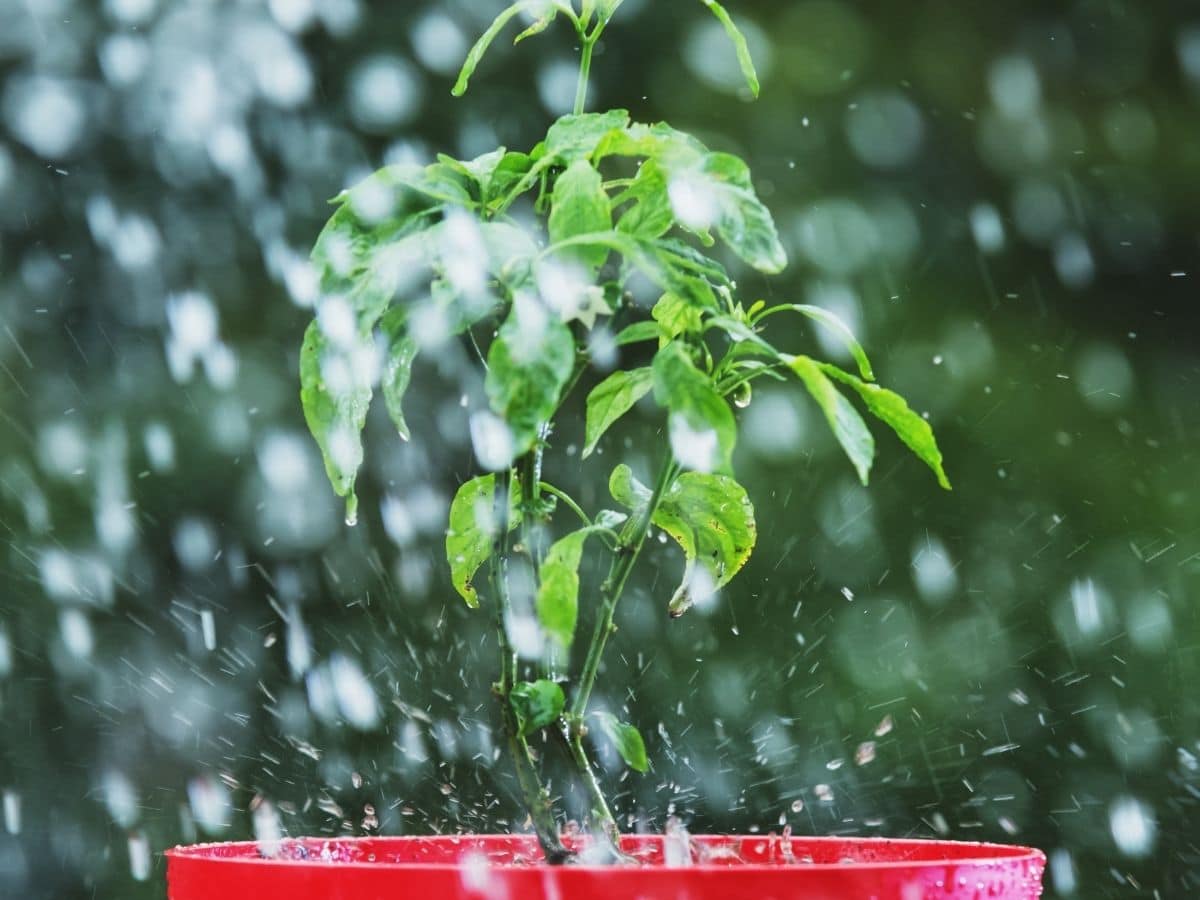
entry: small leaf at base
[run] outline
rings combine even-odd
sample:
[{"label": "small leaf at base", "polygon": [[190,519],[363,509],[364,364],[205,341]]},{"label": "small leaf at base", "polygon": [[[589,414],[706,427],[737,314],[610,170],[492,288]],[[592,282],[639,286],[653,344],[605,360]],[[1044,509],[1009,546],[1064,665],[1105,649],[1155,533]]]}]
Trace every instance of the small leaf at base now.
[{"label": "small leaf at base", "polygon": [[545,679],[532,682],[520,682],[512,687],[509,697],[509,703],[516,717],[519,734],[524,737],[534,733],[554,723],[562,713],[565,706],[565,698],[561,686]]},{"label": "small leaf at base", "polygon": [[648,772],[649,764],[644,741],[638,729],[632,725],[622,722],[609,713],[596,712],[591,717],[597,722],[600,729],[614,745],[619,755],[629,767],[640,773]]}]

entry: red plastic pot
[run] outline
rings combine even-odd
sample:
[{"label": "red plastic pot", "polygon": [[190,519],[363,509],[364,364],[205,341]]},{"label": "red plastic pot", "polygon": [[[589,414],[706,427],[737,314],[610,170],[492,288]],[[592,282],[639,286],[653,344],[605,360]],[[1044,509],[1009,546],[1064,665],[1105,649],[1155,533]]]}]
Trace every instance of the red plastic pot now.
[{"label": "red plastic pot", "polygon": [[264,858],[255,842],[180,847],[168,852],[169,900],[1031,900],[1040,896],[1045,857],[1038,850],[998,845],[936,841],[752,836],[692,838],[691,866],[667,866],[664,862],[664,837],[627,836],[622,846],[643,864],[614,867],[544,865],[535,839],[526,835],[442,837],[284,840],[272,858]]}]

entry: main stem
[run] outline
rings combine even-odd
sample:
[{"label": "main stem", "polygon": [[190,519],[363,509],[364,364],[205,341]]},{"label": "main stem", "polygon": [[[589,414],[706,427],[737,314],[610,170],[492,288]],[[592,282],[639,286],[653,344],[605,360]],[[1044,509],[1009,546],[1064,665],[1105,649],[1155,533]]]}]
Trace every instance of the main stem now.
[{"label": "main stem", "polygon": [[599,36],[599,27],[589,36],[581,31],[580,35],[582,43],[580,66],[574,107],[573,111],[575,115],[581,115],[585,110],[590,70],[594,46]]},{"label": "main stem", "polygon": [[510,493],[512,489],[512,471],[503,476],[502,489],[496,491],[494,520],[498,523],[497,547],[492,556],[491,579],[496,598],[497,630],[501,659],[501,675],[495,689],[500,701],[502,721],[510,754],[513,760],[522,797],[547,860],[558,864],[571,856],[561,842],[550,795],[541,782],[528,743],[521,733],[510,701],[511,691],[518,678],[518,658],[508,637],[508,622],[511,612],[511,602],[508,590],[508,566],[509,558],[508,535],[510,527]]},{"label": "main stem", "polygon": [[560,731],[587,791],[598,830],[607,837],[614,853],[619,854],[619,828],[604,795],[584,746],[583,739],[587,732],[585,717],[608,638],[615,630],[614,619],[615,611],[627,581],[644,545],[654,515],[677,472],[674,460],[669,457],[663,465],[650,500],[645,510],[631,522],[631,529],[623,535],[602,588],[600,608],[578,687],[569,713],[564,716],[563,725]]}]

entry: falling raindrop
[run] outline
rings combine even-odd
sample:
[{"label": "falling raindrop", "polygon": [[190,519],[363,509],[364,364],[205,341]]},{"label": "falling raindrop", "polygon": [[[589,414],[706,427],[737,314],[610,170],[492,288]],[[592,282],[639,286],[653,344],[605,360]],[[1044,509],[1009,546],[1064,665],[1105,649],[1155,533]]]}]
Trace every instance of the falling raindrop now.
[{"label": "falling raindrop", "polygon": [[14,789],[5,789],[0,795],[0,804],[3,808],[3,818],[5,830],[9,835],[19,835],[21,830],[21,796]]}]

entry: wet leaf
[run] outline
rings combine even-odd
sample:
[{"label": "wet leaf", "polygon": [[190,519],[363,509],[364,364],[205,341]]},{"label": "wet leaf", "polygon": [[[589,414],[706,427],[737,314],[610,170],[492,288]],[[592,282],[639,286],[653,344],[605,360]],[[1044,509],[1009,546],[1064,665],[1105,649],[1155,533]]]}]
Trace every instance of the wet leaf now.
[{"label": "wet leaf", "polygon": [[492,172],[487,184],[487,190],[484,202],[490,205],[494,200],[506,197],[529,173],[533,165],[533,161],[528,154],[517,152],[508,152],[502,158]]},{"label": "wet leaf", "polygon": [[643,738],[637,728],[621,721],[609,713],[597,712],[590,715],[595,720],[601,732],[612,742],[620,756],[630,768],[640,773],[646,773],[649,768],[648,759]]},{"label": "wet leaf", "polygon": [[372,330],[394,298],[401,284],[417,280],[433,258],[433,239],[439,226],[427,213],[432,209],[426,204],[419,213],[410,206],[378,221],[368,222],[361,218],[352,203],[346,202],[329,220],[316,241],[311,258],[319,274],[322,294],[328,297],[341,296],[349,302],[364,333]]},{"label": "wet leaf", "polygon": [[615,130],[625,129],[629,122],[629,113],[624,110],[612,110],[605,112],[563,116],[550,126],[546,136],[544,149],[546,157],[567,167],[577,160],[592,157],[601,139]]},{"label": "wet leaf", "polygon": [[512,687],[509,696],[509,703],[516,717],[518,730],[521,736],[528,736],[554,723],[562,713],[565,706],[565,698],[561,686],[545,679],[532,682],[519,682]]},{"label": "wet leaf", "polygon": [[513,434],[515,456],[522,455],[532,447],[541,425],[550,419],[556,410],[563,390],[574,370],[576,350],[570,329],[541,305],[537,299],[521,294],[514,302],[510,313],[489,350],[485,389],[493,411],[505,420]]},{"label": "wet leaf", "polygon": [[[491,558],[499,529],[495,507],[497,478],[495,473],[476,477],[461,485],[452,501],[449,513],[449,525],[446,536],[446,556],[450,567],[453,586],[471,608],[477,608],[479,604],[478,594],[472,582],[479,568]],[[514,528],[520,523],[519,486],[514,478],[509,499],[509,527]]]},{"label": "wet leaf", "polygon": [[627,370],[618,370],[595,387],[588,396],[586,406],[585,445],[583,451],[583,458],[590,456],[603,434],[654,387],[654,375],[650,367]]},{"label": "wet leaf", "polygon": [[369,338],[355,334],[349,347],[336,347],[326,337],[315,319],[306,330],[300,354],[301,401],[306,422],[322,453],[327,475],[335,492],[354,504],[354,484],[363,459],[362,435],[372,395],[371,380],[355,363],[372,357],[375,345]]},{"label": "wet leaf", "polygon": [[706,147],[695,137],[663,123],[652,124],[633,123],[607,132],[596,145],[592,157],[594,164],[611,155],[634,157],[646,157],[665,170],[685,167],[696,163],[708,152]]},{"label": "wet leaf", "polygon": [[735,419],[729,406],[717,391],[710,377],[696,368],[680,341],[671,341],[659,350],[653,364],[655,400],[668,410],[670,441],[675,458],[687,469],[728,472],[732,470],[732,455],[737,436]]},{"label": "wet leaf", "polygon": [[402,307],[395,307],[384,316],[381,324],[386,347],[381,378],[381,388],[389,414],[401,437],[407,441],[411,436],[402,408],[403,399],[411,380],[412,366],[418,351],[418,344],[406,331],[406,310]]},{"label": "wet leaf", "polygon": [[729,286],[732,282],[724,266],[701,251],[681,240],[670,238],[660,238],[652,243],[660,258],[666,265],[679,272],[702,277],[715,284]]},{"label": "wet leaf", "polygon": [[624,0],[595,0],[596,13],[600,22],[607,23],[613,16]]},{"label": "wet leaf", "polygon": [[642,164],[632,183],[613,200],[613,207],[624,206],[616,226],[618,231],[640,239],[655,239],[666,233],[675,223],[674,213],[669,200],[667,178],[660,165],[652,158]]},{"label": "wet leaf", "polygon": [[686,333],[698,333],[701,327],[702,317],[702,310],[674,294],[668,293],[662,296],[652,309],[651,316],[658,323],[663,340],[669,340]]},{"label": "wet leaf", "polygon": [[[669,605],[670,615],[677,616],[728,583],[749,559],[758,537],[753,507],[744,488],[730,476],[686,471],[679,476],[663,496],[652,520],[678,543],[685,556],[685,568],[682,580]],[[652,496],[651,490],[634,478],[629,467],[622,464],[615,469],[610,479],[610,491],[616,500],[636,512],[645,510]]]},{"label": "wet leaf", "polygon": [[722,5],[716,0],[700,0],[708,8],[723,26],[728,37],[734,45],[739,65],[746,83],[753,95],[757,97],[760,91],[760,85],[750,52],[744,36]]},{"label": "wet leaf", "polygon": [[[550,241],[556,243],[580,235],[609,231],[612,226],[611,205],[600,174],[585,158],[574,161],[557,179],[552,196],[552,207],[548,222]],[[575,247],[563,252],[563,256],[576,261],[594,271],[603,265],[609,254],[608,248],[597,245]]]},{"label": "wet leaf", "polygon": [[564,651],[571,647],[578,619],[579,569],[584,543],[588,537],[604,526],[584,527],[560,539],[551,545],[540,568],[540,582],[536,599],[536,606],[539,620],[546,634]]},{"label": "wet leaf", "polygon": [[737,157],[726,153],[710,153],[705,158],[699,173],[698,189],[711,192],[717,215],[714,225],[718,234],[741,259],[758,270],[767,273],[777,273],[787,266],[787,257],[770,212],[755,194],[749,170],[745,163]]},{"label": "wet leaf", "polygon": [[514,45],[519,44],[523,41],[544,32],[555,19],[559,11],[557,7],[552,4],[547,4],[545,11],[529,26],[514,38]]},{"label": "wet leaf", "polygon": [[536,0],[519,0],[500,12],[488,28],[470,49],[452,91],[453,96],[462,96],[468,88],[470,79],[490,46],[511,20],[521,12],[536,5]]},{"label": "wet leaf", "polygon": [[657,322],[642,321],[631,324],[620,331],[615,338],[617,345],[622,346],[646,341],[659,340],[661,332]]},{"label": "wet leaf", "polygon": [[457,160],[444,154],[438,154],[439,162],[468,180],[474,187],[480,202],[486,202],[489,194],[492,180],[499,165],[507,156],[505,148],[502,147],[467,161]]},{"label": "wet leaf", "polygon": [[867,485],[875,451],[874,440],[859,414],[826,375],[820,364],[805,355],[787,359],[788,365],[801,380],[822,411],[832,431],[854,466],[862,483]]},{"label": "wet leaf", "polygon": [[901,395],[873,384],[866,383],[835,366],[824,363],[821,370],[829,376],[849,386],[859,394],[870,412],[893,429],[897,436],[935,473],[939,485],[948,491],[952,488],[943,466],[943,458],[932,429],[926,420],[912,410]]},{"label": "wet leaf", "polygon": [[840,338],[846,346],[854,359],[863,379],[870,381],[874,381],[874,373],[869,359],[864,349],[848,326],[838,317],[833,313],[820,307],[801,304],[790,305],[793,310],[802,314],[826,327]]}]

